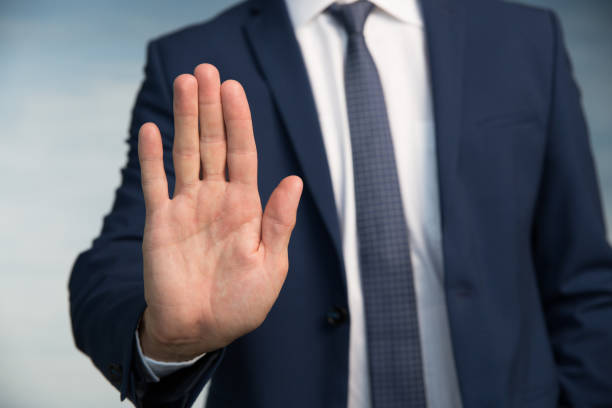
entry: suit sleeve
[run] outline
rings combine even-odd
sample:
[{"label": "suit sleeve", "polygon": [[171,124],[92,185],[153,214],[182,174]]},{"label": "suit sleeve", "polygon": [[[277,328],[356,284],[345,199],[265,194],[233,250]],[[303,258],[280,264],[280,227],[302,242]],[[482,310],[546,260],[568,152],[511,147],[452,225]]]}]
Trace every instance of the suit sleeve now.
[{"label": "suit sleeve", "polygon": [[171,150],[173,135],[171,82],[164,74],[157,42],[151,42],[148,48],[145,78],[133,109],[128,141],[128,160],[122,171],[122,181],[116,192],[115,199],[110,214],[105,217],[101,233],[94,241],[91,248],[79,255],[73,267],[69,283],[70,305],[73,333],[77,347],[89,356],[95,365],[112,384],[120,390],[122,400],[127,397],[138,406],[191,406],[221,360],[223,351],[209,353],[192,366],[169,375],[159,382],[150,382],[136,349],[134,333],[145,307],[141,249],[145,217],[145,211],[137,149],[138,130],[143,123],[150,121],[158,125],[163,136],[164,161],[169,183],[169,191],[173,191],[174,175],[171,159]]},{"label": "suit sleeve", "polygon": [[539,199],[535,216],[533,240],[536,266],[545,314],[558,371],[558,377],[561,387],[561,403],[576,407],[612,406],[612,251],[607,240],[600,196],[588,134],[580,99],[580,93],[573,78],[572,70],[557,18],[552,14],[555,49],[546,158]]}]

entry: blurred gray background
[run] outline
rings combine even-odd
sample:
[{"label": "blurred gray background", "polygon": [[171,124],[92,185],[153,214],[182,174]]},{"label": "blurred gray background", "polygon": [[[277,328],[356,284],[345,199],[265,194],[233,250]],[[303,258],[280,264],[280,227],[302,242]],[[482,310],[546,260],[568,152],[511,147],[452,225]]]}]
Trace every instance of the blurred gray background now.
[{"label": "blurred gray background", "polygon": [[[86,248],[100,230],[102,216],[109,211],[114,191],[119,182],[119,169],[125,162],[127,129],[134,97],[141,81],[146,41],[183,25],[207,19],[236,0],[186,0],[179,2],[152,0],[90,2],[73,0],[0,0],[0,121],[3,131],[0,137],[0,183],[3,191],[0,206],[0,407],[104,407],[121,406],[118,393],[73,345],[68,312],[67,283],[70,268],[78,252]],[[555,9],[561,17],[577,77],[582,89],[606,210],[608,225],[612,224],[612,37],[612,0],[531,0],[523,2]]]}]

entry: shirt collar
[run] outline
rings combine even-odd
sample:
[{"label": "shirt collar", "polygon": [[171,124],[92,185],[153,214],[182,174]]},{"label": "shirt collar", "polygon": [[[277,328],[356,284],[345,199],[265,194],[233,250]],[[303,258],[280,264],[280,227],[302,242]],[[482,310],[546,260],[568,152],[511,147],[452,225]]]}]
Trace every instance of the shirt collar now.
[{"label": "shirt collar", "polygon": [[[328,7],[335,2],[343,3],[350,2],[350,0],[285,0],[291,21],[295,29],[307,23],[321,13]],[[406,23],[415,25],[422,27],[423,23],[418,0],[370,0],[375,6],[395,18]]]}]

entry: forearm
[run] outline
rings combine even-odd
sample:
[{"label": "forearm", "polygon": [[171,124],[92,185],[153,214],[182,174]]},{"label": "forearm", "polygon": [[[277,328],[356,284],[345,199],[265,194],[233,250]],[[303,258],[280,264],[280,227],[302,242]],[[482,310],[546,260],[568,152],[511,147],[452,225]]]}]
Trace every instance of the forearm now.
[{"label": "forearm", "polygon": [[69,285],[73,333],[77,347],[91,358],[95,365],[114,386],[120,390],[122,399],[126,397],[133,399],[134,390],[129,387],[135,382],[129,377],[133,375],[130,369],[133,357],[133,333],[137,326],[140,317],[145,307],[141,277],[130,271],[137,270],[140,260],[137,245],[126,242],[108,243],[103,244],[99,242],[91,249],[81,254],[74,265]]},{"label": "forearm", "polygon": [[119,241],[96,245],[80,256],[74,266],[70,282],[71,314],[75,341],[80,350],[87,354],[102,373],[121,393],[121,399],[128,398],[137,406],[145,405],[184,406],[196,399],[206,383],[211,377],[222,356],[222,351],[207,354],[204,358],[198,358],[185,367],[172,373],[163,373],[161,380],[157,382],[151,376],[139,355],[135,335],[145,305],[141,274],[141,261],[139,242]]}]

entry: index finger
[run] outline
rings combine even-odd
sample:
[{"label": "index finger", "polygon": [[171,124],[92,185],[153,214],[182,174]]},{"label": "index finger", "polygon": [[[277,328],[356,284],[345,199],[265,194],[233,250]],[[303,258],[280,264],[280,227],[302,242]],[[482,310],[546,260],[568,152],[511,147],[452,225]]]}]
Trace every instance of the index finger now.
[{"label": "index finger", "polygon": [[221,86],[221,95],[222,107],[227,137],[227,162],[229,178],[229,182],[237,182],[257,186],[257,154],[254,137],[250,110],[245,93],[241,85],[237,81],[227,80]]}]

